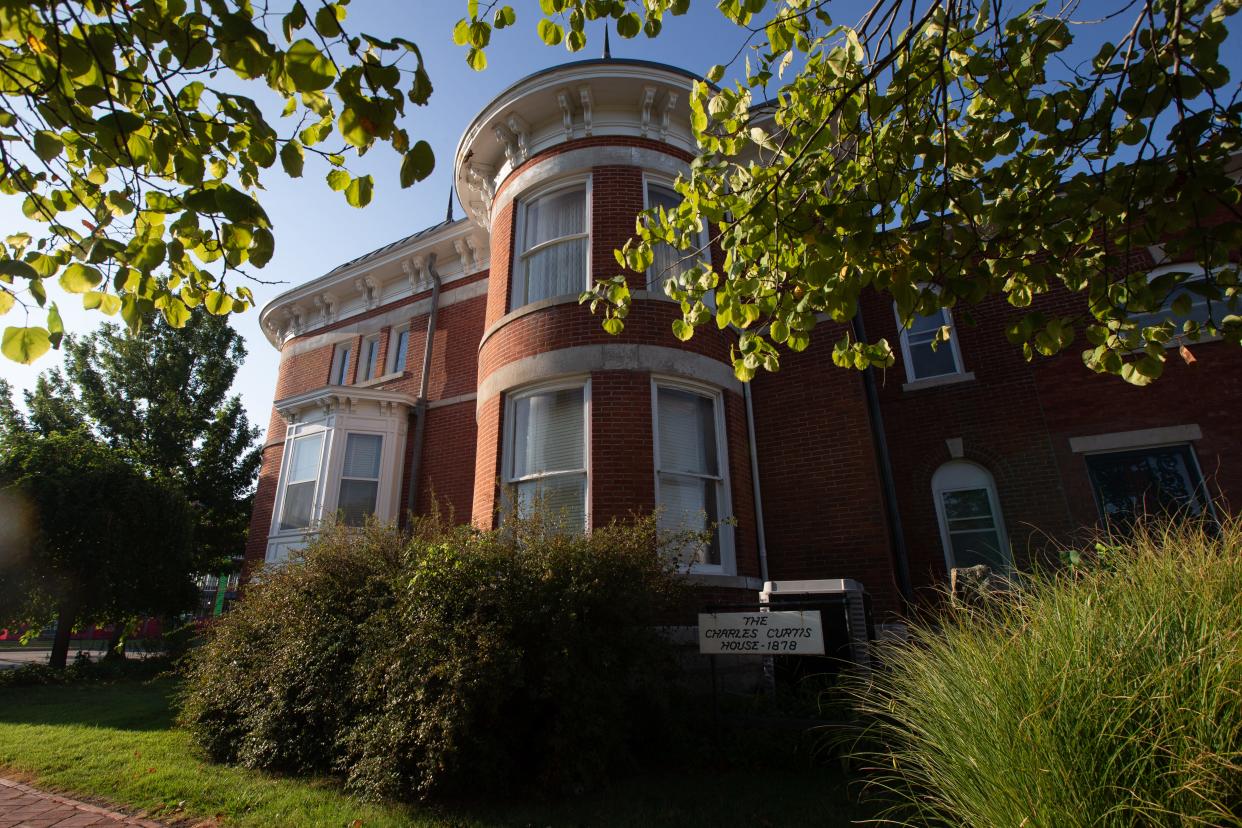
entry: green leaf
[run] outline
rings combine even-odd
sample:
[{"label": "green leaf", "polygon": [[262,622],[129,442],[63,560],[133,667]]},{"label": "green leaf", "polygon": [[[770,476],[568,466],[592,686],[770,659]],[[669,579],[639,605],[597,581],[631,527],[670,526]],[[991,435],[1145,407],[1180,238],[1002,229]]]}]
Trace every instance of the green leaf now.
[{"label": "green leaf", "polygon": [[49,308],[48,313],[48,332],[49,340],[53,348],[59,349],[59,347],[64,335],[64,329],[63,322],[59,313],[56,303],[52,303]]},{"label": "green leaf", "polygon": [[301,143],[295,140],[290,140],[285,143],[280,152],[281,161],[285,171],[291,178],[298,178],[302,176],[304,167],[304,153]]},{"label": "green leaf", "polygon": [[546,45],[553,46],[558,45],[562,40],[564,35],[562,27],[557,23],[546,18],[540,20],[537,25],[537,31],[538,35]]},{"label": "green leaf", "polygon": [[39,275],[31,265],[23,261],[12,259],[0,260],[0,275],[33,280],[39,278]]},{"label": "green leaf", "polygon": [[344,16],[344,9],[334,4],[320,6],[315,15],[314,24],[317,31],[326,38],[334,38],[340,36],[342,32],[339,22]]},{"label": "green leaf", "polygon": [[682,319],[675,319],[672,324],[672,332],[679,340],[684,341],[691,339],[694,333],[694,327]]},{"label": "green leaf", "polygon": [[347,171],[340,169],[332,169],[327,175],[326,179],[329,186],[333,191],[340,191],[345,189],[350,183],[351,177]]},{"label": "green leaf", "polygon": [[485,52],[473,46],[469,51],[466,59],[469,66],[476,71],[483,71],[487,66],[487,60]]},{"label": "green leaf", "polygon": [[617,19],[616,24],[617,34],[624,38],[634,38],[641,31],[641,21],[637,13],[629,12]]},{"label": "green leaf", "polygon": [[330,86],[336,77],[336,68],[330,58],[322,53],[310,40],[300,39],[291,46],[286,54],[285,69],[300,91],[320,91]]},{"label": "green leaf", "polygon": [[434,167],[434,155],[429,142],[419,140],[410,151],[406,153],[403,159],[400,171],[400,184],[402,188],[407,188],[417,181],[424,180],[432,171]]},{"label": "green leaf", "polygon": [[224,315],[229,313],[233,306],[233,301],[231,296],[224,292],[217,290],[211,290],[206,295],[203,304],[207,311],[213,315]]},{"label": "green leaf", "polygon": [[502,29],[512,25],[516,22],[516,16],[512,7],[506,5],[496,10],[493,20],[493,23],[496,29]]},{"label": "green leaf", "polygon": [[39,158],[45,161],[49,161],[57,157],[63,150],[63,142],[59,136],[49,130],[37,130],[34,135],[34,149]]},{"label": "green leaf", "polygon": [[165,319],[170,326],[174,328],[183,328],[188,322],[191,317],[190,311],[181,299],[174,297],[170,297],[165,305],[161,310]]},{"label": "green leaf", "polygon": [[59,279],[60,286],[69,293],[84,293],[93,289],[103,281],[103,274],[95,268],[75,262],[69,265],[62,273]]},{"label": "green leaf", "polygon": [[346,199],[351,206],[360,208],[366,206],[372,199],[373,180],[371,174],[352,180],[345,191]]},{"label": "green leaf", "polygon": [[6,314],[15,305],[15,298],[11,292],[4,288],[0,288],[0,315]]},{"label": "green leaf", "polygon": [[48,331],[41,327],[6,327],[0,341],[0,352],[11,360],[24,364],[31,364],[51,348],[51,343]]},{"label": "green leaf", "polygon": [[716,83],[722,79],[725,71],[725,66],[718,64],[711,67],[707,73],[706,77],[709,82]]}]

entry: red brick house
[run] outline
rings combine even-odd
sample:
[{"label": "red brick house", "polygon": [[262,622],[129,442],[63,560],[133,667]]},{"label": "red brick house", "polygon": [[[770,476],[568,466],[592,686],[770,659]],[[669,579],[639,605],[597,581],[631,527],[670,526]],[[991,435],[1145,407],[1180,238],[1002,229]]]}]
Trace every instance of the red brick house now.
[{"label": "red brick house", "polygon": [[[975,564],[1023,565],[1052,541],[1146,504],[1216,511],[1242,492],[1242,351],[1219,341],[1196,346],[1197,365],[1174,359],[1154,389],[1138,389],[1084,369],[1076,352],[1028,364],[1003,335],[1008,306],[996,298],[972,309],[973,323],[955,325],[951,347],[930,348],[930,331],[956,321],[946,312],[901,329],[890,302],[872,294],[860,314],[867,334],[901,344],[897,366],[874,376],[836,368],[829,357],[834,335],[825,329],[806,352],[784,356],[782,370],[742,385],[728,363],[734,333],[707,326],[683,344],[669,330],[680,311],[640,274],[632,274],[633,306],[623,335],[608,336],[577,297],[595,278],[616,273],[613,251],[631,235],[640,209],[676,198],[669,185],[694,156],[687,99],[693,76],[679,69],[640,61],[594,60],[555,67],[519,81],[486,106],[467,128],[455,155],[456,192],[469,217],[429,227],[277,296],[260,318],[282,361],[247,548],[248,566],[284,560],[326,515],[396,521],[428,510],[434,497],[460,520],[491,527],[504,491],[540,495],[586,528],[660,506],[667,521],[684,525],[729,518],[687,573],[711,599],[753,597],[766,580],[854,579],[867,589],[882,620],[921,590],[943,585],[950,567]],[[1075,303],[1068,293],[1045,302]]]}]

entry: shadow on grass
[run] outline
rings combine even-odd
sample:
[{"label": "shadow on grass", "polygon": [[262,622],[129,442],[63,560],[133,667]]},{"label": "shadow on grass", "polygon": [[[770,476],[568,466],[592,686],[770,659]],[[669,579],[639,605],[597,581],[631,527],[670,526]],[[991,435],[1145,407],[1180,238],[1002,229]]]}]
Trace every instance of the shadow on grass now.
[{"label": "shadow on grass", "polygon": [[0,724],[47,725],[76,725],[134,731],[165,731],[173,726],[175,685],[171,680],[155,680],[141,683],[129,681],[112,684],[92,684],[72,686],[25,686],[0,689]]},{"label": "shadow on grass", "polygon": [[[877,808],[857,801],[857,789],[836,765],[816,767],[777,734],[751,729],[728,736],[718,750],[707,744],[684,744],[677,755],[658,758],[658,763],[617,779],[605,789],[573,797],[502,799],[434,804],[364,803],[341,794],[339,779],[286,779],[203,762],[173,727],[177,684],[169,679],[70,686],[6,688],[0,691],[0,738],[6,725],[44,726],[64,731],[59,735],[44,733],[39,739],[61,739],[62,744],[24,747],[10,743],[11,762],[26,767],[37,782],[42,778],[81,796],[103,797],[132,808],[152,808],[152,802],[189,802],[187,816],[208,816],[222,811],[231,823],[244,826],[283,826],[350,823],[357,816],[369,827],[404,826],[470,828],[490,826],[748,826],[844,826],[876,817]],[[82,761],[98,766],[96,777],[83,773]],[[89,728],[99,736],[85,739],[80,728]],[[135,773],[138,781],[124,781]]]}]

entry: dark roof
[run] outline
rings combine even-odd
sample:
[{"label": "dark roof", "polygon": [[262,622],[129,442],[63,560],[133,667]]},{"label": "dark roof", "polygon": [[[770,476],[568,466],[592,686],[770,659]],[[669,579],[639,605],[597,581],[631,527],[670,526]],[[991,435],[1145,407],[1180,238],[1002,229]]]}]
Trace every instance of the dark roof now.
[{"label": "dark roof", "polygon": [[329,276],[359,263],[372,259],[387,251],[391,250],[417,238],[430,234],[440,229],[466,221],[466,218],[454,220],[446,220],[413,233],[341,264],[326,273],[324,277]]}]

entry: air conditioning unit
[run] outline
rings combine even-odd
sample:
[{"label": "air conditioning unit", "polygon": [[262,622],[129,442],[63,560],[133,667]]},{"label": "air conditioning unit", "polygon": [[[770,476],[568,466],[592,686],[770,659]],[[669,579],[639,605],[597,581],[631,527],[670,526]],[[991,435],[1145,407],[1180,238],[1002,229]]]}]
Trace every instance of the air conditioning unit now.
[{"label": "air conditioning unit", "polygon": [[822,660],[811,657],[795,657],[777,656],[776,679],[780,678],[782,661],[790,662],[785,666],[800,675],[816,672],[838,672],[845,660],[868,669],[871,665],[870,643],[876,638],[869,596],[861,584],[851,579],[804,580],[767,581],[760,595],[760,602],[767,610],[820,610],[823,625],[825,654]]}]

